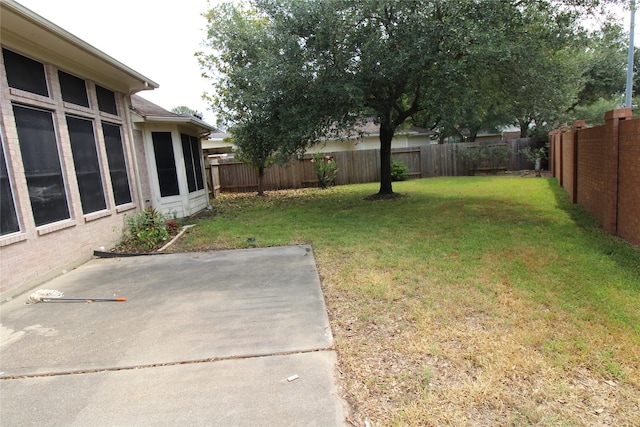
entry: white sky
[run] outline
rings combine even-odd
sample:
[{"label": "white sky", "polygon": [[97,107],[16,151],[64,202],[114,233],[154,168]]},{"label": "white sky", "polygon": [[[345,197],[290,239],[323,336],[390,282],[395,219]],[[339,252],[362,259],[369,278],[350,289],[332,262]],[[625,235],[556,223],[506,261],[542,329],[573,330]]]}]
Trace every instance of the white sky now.
[{"label": "white sky", "polygon": [[82,0],[16,0],[26,7],[160,85],[156,90],[138,92],[139,95],[168,110],[183,104],[204,114],[204,120],[215,126],[215,116],[201,96],[204,91],[210,91],[210,82],[201,77],[201,71],[194,53],[199,50],[206,35],[206,20],[200,15],[208,9],[208,0],[159,1],[155,0],[111,0],[102,2]]},{"label": "white sky", "polygon": [[[156,0],[111,0],[103,2],[82,0],[16,0],[23,5],[160,85],[158,89],[138,93],[143,97],[168,110],[183,104],[204,114],[204,121],[216,125],[215,115],[201,98],[202,92],[211,91],[210,82],[203,78],[194,53],[201,49],[201,44],[205,37],[206,20],[201,15],[210,7],[207,0],[160,1]],[[619,14],[623,18],[625,31],[629,30],[629,11]],[[640,44],[637,24],[635,44]],[[212,5],[221,0],[211,0]],[[636,23],[640,18],[640,12],[636,17]]]}]

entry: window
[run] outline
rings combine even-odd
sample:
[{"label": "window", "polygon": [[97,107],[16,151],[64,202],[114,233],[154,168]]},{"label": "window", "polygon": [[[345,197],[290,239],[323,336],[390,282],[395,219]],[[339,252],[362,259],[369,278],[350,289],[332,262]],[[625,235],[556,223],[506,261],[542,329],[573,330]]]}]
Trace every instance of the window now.
[{"label": "window", "polygon": [[154,150],[156,166],[160,189],[161,197],[179,195],[178,181],[173,146],[172,137],[170,132],[152,132],[152,138]]},{"label": "window", "polygon": [[126,162],[122,140],[120,126],[104,122],[103,121],[102,126],[108,163],[115,202],[116,205],[121,205],[132,202],[126,166]]},{"label": "window", "polygon": [[8,170],[4,153],[4,146],[0,146],[0,236],[20,231],[20,229],[17,217],[11,184],[8,173]]},{"label": "window", "polygon": [[199,141],[197,137],[181,134],[183,152],[189,192],[195,192],[204,188],[204,184],[202,174],[201,158]]},{"label": "window", "polygon": [[39,226],[70,218],[60,160],[51,112],[14,105],[13,107],[18,136],[31,205],[35,222]]},{"label": "window", "polygon": [[58,73],[62,94],[63,101],[86,107],[88,108],[89,104],[85,80],[74,76],[59,70]]},{"label": "window", "polygon": [[7,49],[3,48],[2,51],[4,59],[6,74],[9,87],[26,91],[47,97],[49,96],[46,81],[44,66],[43,64]]},{"label": "window", "polygon": [[106,89],[96,84],[96,92],[98,103],[98,107],[100,111],[116,115],[118,114],[116,104],[115,95],[113,91]]},{"label": "window", "polygon": [[80,195],[83,213],[86,214],[106,209],[106,205],[101,175],[96,146],[93,124],[94,123],[90,120],[67,116],[66,120],[70,138],[70,142],[74,161],[76,174]]}]

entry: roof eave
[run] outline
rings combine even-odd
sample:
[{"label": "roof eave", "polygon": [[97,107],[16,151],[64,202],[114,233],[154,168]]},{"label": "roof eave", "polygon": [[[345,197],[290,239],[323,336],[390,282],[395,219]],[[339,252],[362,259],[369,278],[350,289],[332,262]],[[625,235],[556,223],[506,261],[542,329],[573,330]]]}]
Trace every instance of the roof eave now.
[{"label": "roof eave", "polygon": [[[3,11],[2,28],[3,43],[11,47],[12,41],[22,40],[44,51],[56,52],[55,46],[61,41],[71,47],[67,60],[92,71],[101,84],[100,76],[104,76],[104,67],[117,72],[120,85],[125,84],[130,94],[144,90],[150,90],[158,88],[159,84],[130,68],[84,41],[25,7],[12,0],[0,0]],[[10,24],[7,14],[12,14],[23,20],[24,24],[32,26],[31,30],[36,34],[41,31],[56,36],[51,38],[44,37],[37,40],[30,40],[21,30],[21,22],[16,21],[17,28],[14,25],[14,31],[5,24]],[[86,55],[96,59],[95,63],[79,60]]]}]

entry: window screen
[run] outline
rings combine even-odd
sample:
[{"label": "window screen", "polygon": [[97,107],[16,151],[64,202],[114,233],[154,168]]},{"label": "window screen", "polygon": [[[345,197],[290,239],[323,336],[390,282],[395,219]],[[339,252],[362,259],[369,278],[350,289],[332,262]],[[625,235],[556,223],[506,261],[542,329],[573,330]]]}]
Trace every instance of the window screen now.
[{"label": "window screen", "polygon": [[173,148],[172,137],[170,132],[152,132],[152,136],[157,172],[161,195],[163,197],[177,195],[179,194],[178,180],[177,176],[176,165]]},{"label": "window screen", "polygon": [[185,170],[186,170],[189,192],[192,192],[200,190],[204,188],[204,184],[202,175],[202,171],[200,151],[200,145],[197,137],[181,134],[182,145],[184,156]]},{"label": "window screen", "polygon": [[8,171],[4,154],[4,147],[0,145],[0,235],[4,235],[16,232],[20,230],[16,212],[11,183],[8,175]]},{"label": "window screen", "polygon": [[100,111],[116,115],[118,114],[114,92],[98,85],[96,85],[96,90],[98,105]]},{"label": "window screen", "polygon": [[89,107],[89,104],[85,80],[82,79],[69,74],[62,71],[58,71],[58,74],[61,88],[63,101],[82,106]]},{"label": "window screen", "polygon": [[2,50],[7,78],[9,87],[26,91],[48,97],[48,92],[45,75],[44,65],[41,63],[4,48]]},{"label": "window screen", "polygon": [[34,219],[37,226],[43,225],[70,218],[57,144],[51,112],[14,105],[14,113],[22,158]]},{"label": "window screen", "polygon": [[122,140],[120,126],[103,122],[102,126],[108,163],[114,198],[116,205],[120,205],[132,202],[126,166],[126,162]]},{"label": "window screen", "polygon": [[85,214],[106,209],[106,205],[95,140],[93,124],[91,120],[83,119],[67,116],[67,125],[69,133],[71,146],[83,212]]}]

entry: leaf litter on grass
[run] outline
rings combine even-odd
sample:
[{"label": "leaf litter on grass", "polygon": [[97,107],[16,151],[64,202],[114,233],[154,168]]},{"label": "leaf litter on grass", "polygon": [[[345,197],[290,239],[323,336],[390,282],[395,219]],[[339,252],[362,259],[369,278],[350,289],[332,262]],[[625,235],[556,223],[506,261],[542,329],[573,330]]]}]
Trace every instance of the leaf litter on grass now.
[{"label": "leaf litter on grass", "polygon": [[354,425],[451,425],[474,426],[501,425],[639,425],[640,415],[640,346],[637,327],[640,316],[640,298],[636,283],[640,282],[640,250],[603,234],[595,221],[568,202],[563,190],[550,180],[501,177],[416,179],[394,185],[408,197],[383,201],[364,201],[376,188],[372,185],[336,187],[326,190],[269,191],[264,199],[249,195],[225,195],[216,201],[218,215],[192,236],[195,242],[204,242],[217,248],[234,247],[249,235],[256,237],[256,245],[304,243],[312,243],[336,343],[344,393],[353,410],[348,419]]}]

